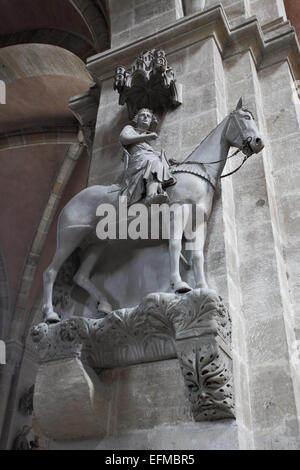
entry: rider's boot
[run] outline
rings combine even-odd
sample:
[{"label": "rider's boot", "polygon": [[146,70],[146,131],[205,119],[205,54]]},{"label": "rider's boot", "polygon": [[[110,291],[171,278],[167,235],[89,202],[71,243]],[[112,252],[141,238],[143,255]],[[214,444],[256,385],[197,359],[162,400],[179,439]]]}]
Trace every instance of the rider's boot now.
[{"label": "rider's boot", "polygon": [[147,187],[147,194],[145,200],[145,204],[149,206],[153,204],[160,204],[167,203],[169,202],[169,198],[166,192],[162,190],[161,184],[160,184],[156,182],[148,182]]}]

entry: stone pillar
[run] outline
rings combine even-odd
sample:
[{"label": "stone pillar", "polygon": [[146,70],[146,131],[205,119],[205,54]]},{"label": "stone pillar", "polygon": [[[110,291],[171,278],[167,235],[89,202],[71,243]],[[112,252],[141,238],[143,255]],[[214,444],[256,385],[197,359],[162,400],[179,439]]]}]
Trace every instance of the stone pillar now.
[{"label": "stone pillar", "polygon": [[44,435],[53,440],[59,441],[63,440],[76,439],[80,440],[84,439],[102,437],[106,432],[107,424],[108,404],[107,393],[94,371],[82,364],[81,360],[75,357],[67,357],[65,358],[43,363],[40,367],[36,380],[34,399],[34,405],[35,415],[38,419],[38,425]]},{"label": "stone pillar", "polygon": [[183,17],[182,0],[130,0],[125,2],[124,0],[109,0],[109,9],[111,24],[111,48],[118,47],[158,31],[166,25],[170,24],[179,18]]},{"label": "stone pillar", "polygon": [[269,140],[269,151],[267,163],[267,181],[272,217],[277,266],[282,300],[285,330],[288,346],[290,365],[298,414],[300,417],[300,367],[299,356],[300,334],[300,297],[299,293],[300,261],[300,238],[299,189],[300,167],[297,156],[300,148],[300,103],[297,87],[293,80],[289,64],[285,62],[268,68],[260,72],[260,79],[265,116],[266,130]]},{"label": "stone pillar", "polygon": [[[248,52],[225,61],[228,105],[232,108],[238,97],[244,96],[244,104],[255,112],[266,145],[262,155],[254,157],[248,161],[246,167],[233,178],[223,183],[224,213],[227,258],[228,280],[230,306],[233,319],[234,350],[236,371],[235,376],[237,387],[237,415],[239,423],[240,444],[242,448],[269,449],[299,448],[299,434],[294,383],[289,354],[292,343],[288,337],[287,320],[288,309],[285,292],[282,286],[282,270],[278,263],[281,257],[278,247],[276,214],[270,181],[272,177],[272,169],[270,163],[277,153],[277,149],[270,149],[270,137],[278,138],[279,128],[284,132],[284,118],[289,116],[282,110],[273,115],[273,119],[267,118],[269,111],[281,101],[275,92],[274,85],[274,69],[267,68],[258,74],[250,53]],[[292,133],[297,121],[292,118],[287,125]],[[263,78],[266,74],[271,80],[265,88]],[[276,92],[282,94],[282,81]],[[277,119],[283,119],[281,123],[276,124]],[[287,103],[287,96],[282,100]]]},{"label": "stone pillar", "polygon": [[251,16],[249,1],[251,0],[206,0],[205,4],[205,8],[208,8],[218,4],[221,4],[223,7],[231,27],[234,27],[243,22],[247,18]]},{"label": "stone pillar", "polygon": [[6,424],[11,422],[12,417],[16,410],[13,404],[15,400],[15,393],[11,393],[17,382],[23,351],[23,347],[20,343],[12,341],[6,342],[6,352],[7,356],[6,360],[6,364],[1,366],[0,373],[0,392],[1,396],[0,409],[0,419],[1,439],[0,445],[1,449],[9,448],[9,444],[12,439],[14,431]]},{"label": "stone pillar", "polygon": [[1,408],[0,417],[1,415],[0,429],[2,426],[1,445],[1,449],[11,449],[14,441],[25,425],[31,427],[32,423],[32,413],[25,413],[19,406],[21,398],[34,383],[37,369],[37,357],[35,352],[31,348],[24,351],[24,346],[14,341],[7,342],[7,364],[0,369],[1,377],[0,385],[1,399]]},{"label": "stone pillar", "polygon": [[[0,430],[4,431],[5,419],[7,411],[8,400],[10,388],[12,377],[14,373],[14,365],[8,362],[4,365],[0,365],[0,391],[1,395],[0,410]],[[1,435],[1,443],[0,445],[1,449],[5,448],[6,437]]]},{"label": "stone pillar", "polygon": [[185,15],[188,15],[200,12],[205,8],[206,0],[183,0],[184,11]]},{"label": "stone pillar", "polygon": [[257,16],[261,25],[264,25],[270,23],[275,20],[281,17],[286,21],[286,13],[284,4],[284,0],[263,0],[265,1],[257,0],[249,0],[251,15]]}]

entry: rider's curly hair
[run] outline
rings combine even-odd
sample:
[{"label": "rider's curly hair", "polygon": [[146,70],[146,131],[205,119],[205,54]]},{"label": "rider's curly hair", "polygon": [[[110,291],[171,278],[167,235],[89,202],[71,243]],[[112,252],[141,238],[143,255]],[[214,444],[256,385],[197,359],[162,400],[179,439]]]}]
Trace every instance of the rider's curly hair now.
[{"label": "rider's curly hair", "polygon": [[135,125],[137,124],[138,116],[141,111],[149,111],[152,115],[152,119],[150,127],[150,130],[155,130],[156,127],[158,123],[158,119],[157,118],[152,110],[148,108],[143,108],[139,109],[133,118],[132,121]]}]

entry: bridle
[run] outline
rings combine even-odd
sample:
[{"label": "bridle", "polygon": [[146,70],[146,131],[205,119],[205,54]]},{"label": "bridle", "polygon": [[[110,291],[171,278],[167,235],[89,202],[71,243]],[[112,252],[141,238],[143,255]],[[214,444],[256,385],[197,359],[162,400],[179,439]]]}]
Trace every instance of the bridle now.
[{"label": "bridle", "polygon": [[252,141],[252,137],[250,136],[245,139],[243,137],[243,132],[239,122],[236,116],[236,110],[231,112],[226,126],[223,131],[223,136],[225,136],[228,130],[229,125],[232,118],[234,119],[237,128],[242,141],[242,149],[237,149],[234,153],[227,157],[216,161],[209,162],[189,161],[184,161],[179,163],[173,164],[177,166],[183,164],[181,163],[188,164],[196,164],[200,165],[204,164],[206,165],[210,164],[214,164],[222,162],[234,157],[246,149],[250,149],[251,153],[250,155],[245,154],[242,162],[237,168],[230,172],[226,174],[221,176],[220,178],[224,178],[230,176],[238,171],[244,164],[253,154],[253,152],[250,145]]}]

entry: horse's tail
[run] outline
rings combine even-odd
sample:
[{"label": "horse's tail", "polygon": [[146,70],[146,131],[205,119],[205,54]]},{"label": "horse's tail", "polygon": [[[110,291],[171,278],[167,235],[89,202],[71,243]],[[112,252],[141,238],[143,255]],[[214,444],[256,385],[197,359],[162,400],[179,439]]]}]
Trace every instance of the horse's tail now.
[{"label": "horse's tail", "polygon": [[80,266],[80,248],[76,248],[63,264],[58,273],[54,284],[53,291],[53,305],[55,306],[60,305],[61,309],[63,309],[67,307],[70,301],[71,290],[74,284],[73,279],[75,274]]}]

